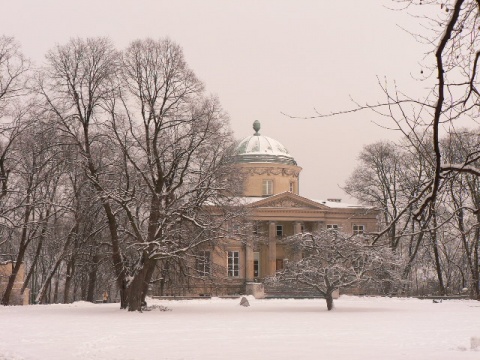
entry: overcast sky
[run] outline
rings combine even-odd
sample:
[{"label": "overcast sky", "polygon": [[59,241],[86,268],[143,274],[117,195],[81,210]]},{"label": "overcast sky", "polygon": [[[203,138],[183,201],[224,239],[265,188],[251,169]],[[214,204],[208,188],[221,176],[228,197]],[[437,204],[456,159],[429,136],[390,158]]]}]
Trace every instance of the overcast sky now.
[{"label": "overcast sky", "polygon": [[300,184],[300,194],[314,199],[339,198],[348,199],[340,188],[356,165],[357,156],[364,145],[383,139],[398,139],[397,132],[377,126],[376,121],[387,127],[393,125],[386,119],[380,119],[370,112],[320,119],[292,119],[281,113],[307,117],[314,115],[314,108],[323,113],[352,108],[351,97],[360,102],[373,103],[382,99],[376,77],[385,77],[408,89],[419,85],[415,78],[421,69],[419,63],[426,49],[401,28],[414,29],[417,21],[403,12],[389,10],[390,0],[171,0],[15,0],[0,0],[0,34],[13,36],[21,43],[24,53],[38,64],[43,62],[45,53],[57,43],[63,44],[73,37],[109,36],[120,50],[136,39],[169,37],[183,47],[187,63],[204,82],[209,92],[216,94],[230,116],[232,129],[238,140],[253,133],[252,122],[258,119],[262,125],[261,133],[283,143],[303,169]]}]

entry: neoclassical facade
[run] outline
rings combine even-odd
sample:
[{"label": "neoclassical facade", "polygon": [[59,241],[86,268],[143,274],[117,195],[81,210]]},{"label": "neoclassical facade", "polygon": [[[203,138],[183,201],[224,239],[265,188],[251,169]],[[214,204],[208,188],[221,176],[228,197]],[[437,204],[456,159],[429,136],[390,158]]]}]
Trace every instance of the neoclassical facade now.
[{"label": "neoclassical facade", "polygon": [[202,250],[201,262],[197,261],[196,268],[202,280],[196,282],[187,293],[191,295],[228,295],[249,293],[249,286],[253,283],[261,283],[264,278],[273,275],[284,266],[285,261],[299,259],[300,254],[289,253],[283,243],[287,237],[303,232],[310,232],[322,229],[337,229],[346,233],[355,234],[377,231],[377,212],[374,208],[343,203],[338,199],[316,200],[305,198],[299,194],[301,168],[287,150],[280,142],[260,134],[260,122],[254,121],[254,134],[240,141],[235,152],[235,165],[244,178],[243,195],[241,201],[248,210],[248,224],[237,232],[234,224],[230,230],[228,238],[223,244],[210,249]]}]

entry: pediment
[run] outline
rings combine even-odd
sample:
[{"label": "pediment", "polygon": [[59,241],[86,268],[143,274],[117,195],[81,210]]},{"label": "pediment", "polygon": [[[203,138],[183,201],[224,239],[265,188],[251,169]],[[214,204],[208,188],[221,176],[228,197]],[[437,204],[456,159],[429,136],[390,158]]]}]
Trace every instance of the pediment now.
[{"label": "pediment", "polygon": [[250,205],[251,207],[256,208],[292,208],[323,209],[328,209],[328,207],[317,202],[300,196],[289,192],[277,194],[256,202]]}]

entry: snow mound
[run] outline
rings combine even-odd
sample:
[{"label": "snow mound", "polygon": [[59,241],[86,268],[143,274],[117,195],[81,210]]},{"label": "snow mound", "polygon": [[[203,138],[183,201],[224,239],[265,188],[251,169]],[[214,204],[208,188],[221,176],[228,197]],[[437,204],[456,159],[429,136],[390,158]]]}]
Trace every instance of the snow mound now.
[{"label": "snow mound", "polygon": [[93,307],[97,306],[97,305],[91,302],[85,301],[77,301],[70,304],[67,306],[76,307]]}]

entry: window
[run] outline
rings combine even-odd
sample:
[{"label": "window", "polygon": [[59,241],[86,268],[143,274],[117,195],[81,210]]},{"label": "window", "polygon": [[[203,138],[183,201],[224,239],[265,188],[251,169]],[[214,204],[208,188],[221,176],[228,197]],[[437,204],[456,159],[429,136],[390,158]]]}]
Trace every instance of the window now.
[{"label": "window", "polygon": [[327,224],[327,227],[326,225],[327,230],[338,231],[338,225],[336,224]]},{"label": "window", "polygon": [[262,186],[263,184],[262,194],[265,196],[272,195],[273,193],[273,180],[263,180]]},{"label": "window", "polygon": [[293,193],[294,191],[294,182],[290,182],[290,187],[289,188],[290,190],[289,191]]},{"label": "window", "polygon": [[259,271],[260,269],[260,253],[258,252],[254,252],[254,264],[253,268],[254,274],[254,278],[258,278],[260,273]]},{"label": "window", "polygon": [[238,277],[239,275],[239,252],[237,251],[228,251],[228,276],[231,277]]},{"label": "window", "polygon": [[364,229],[365,231],[364,225],[353,225],[353,234],[355,235],[359,235],[364,234]]},{"label": "window", "polygon": [[302,234],[305,233],[305,225],[302,223],[300,226],[300,230]]},{"label": "window", "polygon": [[276,225],[276,233],[277,237],[282,237],[283,235],[283,225]]},{"label": "window", "polygon": [[198,255],[197,254],[196,265],[196,269],[199,276],[206,276],[210,275],[210,251],[200,251]]}]

